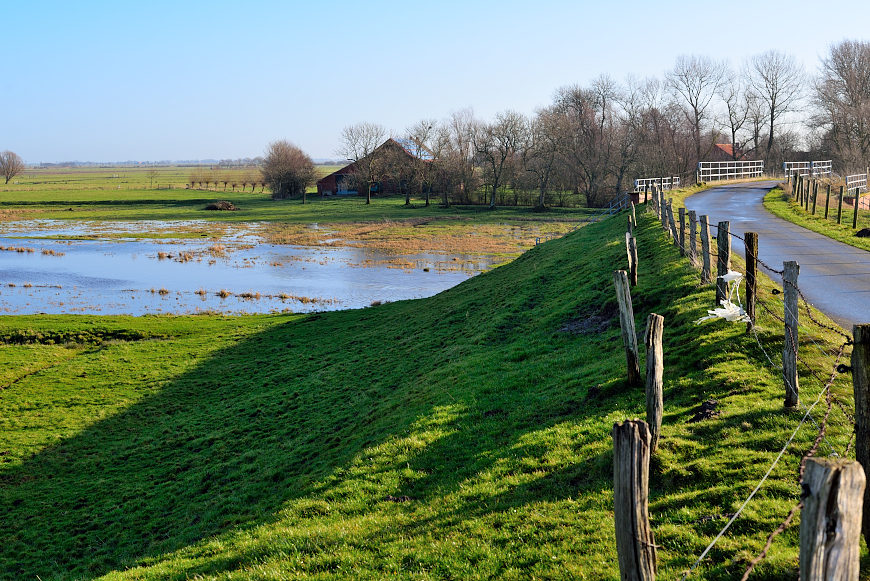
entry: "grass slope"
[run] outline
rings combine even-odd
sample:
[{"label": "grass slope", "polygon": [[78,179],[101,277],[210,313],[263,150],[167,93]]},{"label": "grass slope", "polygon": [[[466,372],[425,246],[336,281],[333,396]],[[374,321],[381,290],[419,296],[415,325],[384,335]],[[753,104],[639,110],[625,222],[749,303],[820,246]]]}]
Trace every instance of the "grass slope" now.
[{"label": "grass slope", "polygon": [[848,207],[844,207],[840,225],[836,223],[837,207],[833,197],[827,220],[825,219],[823,203],[817,206],[815,215],[810,211],[805,210],[793,197],[780,188],[775,188],[764,197],[764,205],[767,210],[779,217],[803,227],[855,247],[870,251],[870,239],[855,237],[855,231],[870,227],[870,212],[859,211],[857,223],[857,230],[852,228],[854,217],[854,210]]},{"label": "grass slope", "polygon": [[[625,262],[623,217],[589,226],[532,249],[513,262],[428,299],[308,316],[103,318],[76,316],[0,318],[4,388],[0,393],[0,579],[57,579],[382,579],[611,579],[618,578],[613,529],[611,427],[617,421],[646,415],[643,390],[623,384],[624,361],[611,274]],[[653,217],[644,215],[638,228],[641,282],[632,292],[639,331],[651,311],[665,316],[665,414],[662,445],[652,464],[650,510],[659,550],[659,576],[672,579],[690,565],[725,522],[717,516],[735,511],[765,472],[803,413],[783,408],[780,381],[742,325],[716,322],[692,324],[713,302],[713,288],[699,286],[697,273],[676,256]],[[815,433],[805,427],[749,508],[703,562],[696,578],[733,580],[798,498],[797,466]],[[775,542],[755,579],[793,578],[797,560],[797,528],[793,526]],[[770,353],[783,348],[775,322],[761,319],[761,337]],[[852,429],[834,412],[828,438],[843,449]],[[720,417],[689,424],[699,402],[718,399]],[[567,321],[582,333],[560,331]],[[807,380],[809,398],[819,390]]]}]

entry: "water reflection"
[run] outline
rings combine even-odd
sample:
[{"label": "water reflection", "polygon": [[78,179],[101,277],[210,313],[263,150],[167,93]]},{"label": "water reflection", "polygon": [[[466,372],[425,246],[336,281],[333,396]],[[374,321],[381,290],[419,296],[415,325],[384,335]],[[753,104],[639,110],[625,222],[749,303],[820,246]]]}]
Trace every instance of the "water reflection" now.
[{"label": "water reflection", "polygon": [[[142,231],[143,224],[97,224],[42,221],[2,223],[0,259],[0,312],[9,314],[68,313],[125,314],[166,313],[182,314],[214,310],[223,313],[329,310],[364,307],[375,301],[388,301],[431,296],[493,266],[496,258],[474,255],[415,254],[398,257],[358,247],[317,248],[263,244],[260,240],[261,225],[217,225],[220,237],[215,239],[214,224],[190,222],[148,224],[149,231],[175,231],[193,235],[199,227],[205,232],[201,238],[153,240],[117,236]],[[96,235],[96,239],[70,239]]]}]

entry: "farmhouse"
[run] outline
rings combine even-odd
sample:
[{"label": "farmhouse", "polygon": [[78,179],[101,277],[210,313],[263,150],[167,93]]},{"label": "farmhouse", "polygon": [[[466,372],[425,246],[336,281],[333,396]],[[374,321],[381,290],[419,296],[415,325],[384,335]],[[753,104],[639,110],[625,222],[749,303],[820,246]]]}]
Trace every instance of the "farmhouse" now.
[{"label": "farmhouse", "polygon": [[[378,147],[368,156],[359,161],[360,165],[364,165],[373,158],[386,159],[393,154],[407,155],[408,160],[417,160],[425,162],[432,162],[434,158],[433,154],[426,148],[409,139],[391,137]],[[356,163],[351,163],[317,181],[317,193],[322,196],[331,195],[357,194],[356,186],[353,182],[352,176],[359,171]],[[371,185],[372,192],[389,191],[397,188],[395,183],[389,180]]]}]

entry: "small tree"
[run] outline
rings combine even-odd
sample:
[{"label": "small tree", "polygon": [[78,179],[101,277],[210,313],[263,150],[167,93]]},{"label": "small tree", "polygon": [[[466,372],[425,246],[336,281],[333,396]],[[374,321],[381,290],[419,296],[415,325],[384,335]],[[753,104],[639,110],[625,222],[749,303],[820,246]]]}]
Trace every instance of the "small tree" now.
[{"label": "small tree", "polygon": [[149,187],[153,188],[153,182],[155,178],[159,175],[159,171],[155,168],[152,167],[147,170],[146,174],[149,178],[150,182],[150,186]]},{"label": "small tree", "polygon": [[22,172],[24,168],[24,163],[21,157],[12,151],[7,150],[0,153],[0,171],[5,178],[6,185],[15,176]]},{"label": "small tree", "polygon": [[366,122],[345,127],[342,131],[340,148],[335,152],[353,162],[354,173],[352,179],[361,193],[365,192],[367,204],[371,203],[371,186],[382,181],[385,166],[384,159],[386,152],[380,147],[386,138],[387,132],[382,125]]},{"label": "small tree", "polygon": [[301,195],[303,204],[306,203],[306,189],[314,183],[316,175],[315,167],[312,158],[297,146],[283,139],[269,144],[262,166],[262,183],[268,184],[272,192],[273,198],[278,199]]}]

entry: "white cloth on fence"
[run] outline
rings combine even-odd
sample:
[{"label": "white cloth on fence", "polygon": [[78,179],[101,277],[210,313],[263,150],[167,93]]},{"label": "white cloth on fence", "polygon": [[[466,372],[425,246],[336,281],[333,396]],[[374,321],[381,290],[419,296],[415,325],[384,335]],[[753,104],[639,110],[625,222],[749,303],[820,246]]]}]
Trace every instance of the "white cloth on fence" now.
[{"label": "white cloth on fence", "polygon": [[[725,283],[728,289],[728,295],[720,301],[721,307],[712,310],[708,310],[708,315],[697,320],[694,324],[699,324],[707,320],[720,318],[730,322],[740,322],[747,323],[752,321],[747,314],[740,303],[739,292],[739,285],[743,277],[741,273],[729,270],[726,274],[718,277]],[[732,297],[736,297],[738,303],[732,302]]]}]

